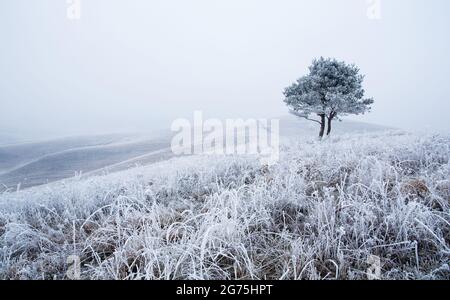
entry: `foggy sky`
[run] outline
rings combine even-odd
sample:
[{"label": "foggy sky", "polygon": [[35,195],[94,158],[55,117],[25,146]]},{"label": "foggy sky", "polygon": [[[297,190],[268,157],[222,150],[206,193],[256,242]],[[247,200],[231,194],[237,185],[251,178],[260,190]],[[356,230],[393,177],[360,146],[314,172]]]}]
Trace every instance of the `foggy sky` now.
[{"label": "foggy sky", "polygon": [[206,117],[239,118],[277,117],[287,114],[282,93],[284,88],[306,73],[312,59],[320,56],[337,58],[358,65],[366,76],[365,87],[368,95],[376,100],[371,114],[358,119],[369,122],[415,130],[420,129],[450,131],[449,111],[450,45],[448,36],[450,5],[449,0],[382,0],[381,20],[368,19],[366,0],[150,0],[82,0],[81,20],[68,20],[66,0],[1,0],[0,7],[0,132],[32,132],[36,134],[53,133],[62,135],[158,129],[169,129],[172,120],[182,117],[192,118],[193,110],[202,110]]}]

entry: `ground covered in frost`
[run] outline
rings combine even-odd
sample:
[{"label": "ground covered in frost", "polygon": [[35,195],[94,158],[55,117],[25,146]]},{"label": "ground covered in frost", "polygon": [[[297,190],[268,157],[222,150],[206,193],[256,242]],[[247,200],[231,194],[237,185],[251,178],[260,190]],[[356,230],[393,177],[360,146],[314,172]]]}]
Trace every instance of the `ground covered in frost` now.
[{"label": "ground covered in frost", "polygon": [[67,279],[68,257],[75,255],[81,260],[81,278],[90,279],[365,279],[374,257],[380,257],[382,279],[450,279],[450,185],[450,136],[425,136],[395,132],[339,136],[321,142],[311,139],[283,145],[280,162],[272,167],[262,166],[255,157],[190,157],[178,158],[155,165],[104,176],[72,180],[17,192],[6,192],[0,195],[0,279]]}]

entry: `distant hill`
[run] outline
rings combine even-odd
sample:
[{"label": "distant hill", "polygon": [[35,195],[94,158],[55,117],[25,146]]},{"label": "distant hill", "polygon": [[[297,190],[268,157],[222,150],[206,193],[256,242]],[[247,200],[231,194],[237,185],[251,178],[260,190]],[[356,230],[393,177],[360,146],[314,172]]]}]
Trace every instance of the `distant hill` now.
[{"label": "distant hill", "polygon": [[[147,135],[139,134],[117,134],[71,137],[34,142],[20,143],[0,146],[0,185],[9,188],[15,188],[20,183],[20,188],[26,188],[72,177],[80,173],[87,176],[120,171],[138,166],[143,166],[175,157],[170,150],[170,143],[172,135],[170,132],[159,132]],[[293,140],[299,140],[318,135],[318,124],[289,115],[280,118],[280,134],[282,139]],[[333,136],[345,133],[362,133],[387,130],[387,127],[357,122],[346,121],[342,122],[335,122]]]},{"label": "distant hill", "polygon": [[169,138],[148,137],[135,135],[113,135],[77,137],[64,138],[52,140],[0,146],[0,184],[9,187],[15,187],[20,183],[22,188],[43,184],[74,176],[77,172],[89,172],[101,169],[111,165],[119,164],[134,158],[143,156],[168,147],[169,143]]}]

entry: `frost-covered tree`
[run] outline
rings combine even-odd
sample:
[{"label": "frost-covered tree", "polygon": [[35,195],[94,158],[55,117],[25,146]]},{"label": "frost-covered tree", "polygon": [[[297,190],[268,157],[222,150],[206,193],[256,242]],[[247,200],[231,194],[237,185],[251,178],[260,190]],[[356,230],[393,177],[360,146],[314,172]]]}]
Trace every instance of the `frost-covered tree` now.
[{"label": "frost-covered tree", "polygon": [[285,101],[293,114],[295,115],[320,124],[320,139],[324,136],[327,123],[328,123],[327,135],[330,135],[333,121],[340,120],[340,117],[351,114],[359,115],[371,110],[370,105],[374,103],[374,100],[370,98],[364,98],[365,91],[362,86],[364,75],[359,74],[359,68],[354,65],[350,65],[330,58],[326,59],[322,57],[319,59],[315,59],[309,69],[310,73],[298,80],[284,91]]}]

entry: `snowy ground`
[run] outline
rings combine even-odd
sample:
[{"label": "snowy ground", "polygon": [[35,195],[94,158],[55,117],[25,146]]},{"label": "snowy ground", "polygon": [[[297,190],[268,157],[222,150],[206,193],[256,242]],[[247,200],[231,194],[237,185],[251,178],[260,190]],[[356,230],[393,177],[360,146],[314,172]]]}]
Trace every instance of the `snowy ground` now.
[{"label": "snowy ground", "polygon": [[81,278],[99,279],[367,279],[368,260],[373,256],[381,259],[381,279],[450,279],[450,185],[450,136],[423,136],[391,131],[361,134],[339,135],[322,142],[310,137],[283,144],[280,163],[271,167],[261,166],[256,157],[193,157],[175,158],[153,165],[107,175],[77,178],[16,192],[5,192],[0,195],[0,279],[66,279],[68,266],[67,257],[75,255],[81,258]]}]

